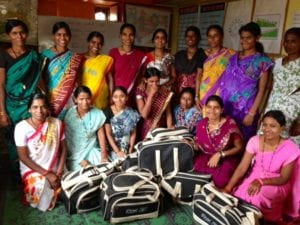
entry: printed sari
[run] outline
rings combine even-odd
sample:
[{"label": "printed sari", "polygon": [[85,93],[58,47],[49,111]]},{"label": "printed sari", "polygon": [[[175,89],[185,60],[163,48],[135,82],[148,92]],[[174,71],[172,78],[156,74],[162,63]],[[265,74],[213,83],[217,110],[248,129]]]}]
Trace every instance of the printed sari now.
[{"label": "printed sari", "polygon": [[221,188],[225,186],[231,177],[235,169],[238,165],[241,157],[240,155],[235,155],[226,157],[220,161],[218,166],[214,168],[208,167],[207,164],[213,154],[217,152],[224,151],[233,147],[233,143],[234,139],[242,139],[242,136],[234,120],[226,116],[226,120],[218,129],[211,132],[208,131],[208,118],[205,118],[198,123],[196,131],[196,142],[201,150],[201,153],[195,157],[194,162],[194,168],[196,172],[211,174],[214,182],[216,186]]},{"label": "printed sari", "polygon": [[218,53],[208,55],[208,56],[204,62],[202,79],[201,80],[199,93],[200,99],[202,105],[205,105],[206,99],[210,96],[215,94],[214,90],[213,86],[214,87],[221,76],[222,74],[225,70],[229,61],[229,59],[235,52],[234,50],[226,48],[222,48]]},{"label": "printed sari", "polygon": [[[43,168],[48,171],[56,172],[59,161],[60,151],[60,141],[63,136],[63,129],[61,121],[55,118],[48,117],[44,123],[39,127],[36,130],[32,135],[27,138],[27,145],[29,152],[30,158],[37,164]],[[53,190],[51,187],[46,177],[34,171],[29,168],[24,164],[20,161],[20,167],[22,178],[24,185],[24,201],[32,206],[32,207],[37,208],[43,211],[50,210],[55,206],[55,202],[60,190],[61,189]]]},{"label": "printed sari", "polygon": [[89,58],[85,60],[83,67],[83,73],[81,79],[81,84],[86,86],[89,87],[92,93],[92,100],[95,106],[100,109],[104,109],[104,108],[108,107],[109,101],[109,87],[107,83],[107,75],[110,71],[112,66],[113,60],[110,56],[104,55],[99,55],[94,58]]},{"label": "printed sari", "polygon": [[133,130],[135,129],[140,117],[139,113],[135,110],[128,107],[127,108],[115,115],[110,119],[110,123],[113,135],[117,145],[121,149],[127,154],[130,146],[129,147],[130,141],[130,136]]},{"label": "printed sari", "polygon": [[195,106],[185,111],[180,105],[176,107],[174,111],[175,119],[175,125],[176,127],[180,127],[183,126],[188,128],[190,133],[192,133],[194,136],[196,132],[196,128],[197,124],[202,118],[201,112],[198,110],[196,106]]},{"label": "printed sari", "polygon": [[[160,90],[155,94],[152,101],[151,108],[148,118],[143,120],[139,131],[141,132],[141,138],[144,139],[149,131],[150,131],[157,127],[164,127],[166,123],[166,118],[164,114],[164,112],[168,105],[173,95],[173,92],[171,92],[162,86]],[[145,90],[143,89],[137,88],[136,93],[136,97],[137,99],[141,98],[145,100],[146,102],[148,96]]]},{"label": "printed sari", "polygon": [[56,55],[52,50],[48,49],[42,53],[43,56],[48,58],[49,62],[47,70],[48,77],[47,78],[47,85],[50,101],[50,103],[53,115],[58,118],[63,119],[67,109],[71,107],[74,104],[72,100],[72,94],[77,85],[78,77],[81,67],[83,56],[72,52],[68,50],[62,53]]},{"label": "printed sari", "polygon": [[225,113],[233,118],[237,123],[243,134],[246,141],[251,137],[256,134],[257,127],[258,115],[256,115],[255,119],[252,124],[253,125],[247,126],[243,125],[243,119],[249,112],[254,103],[256,96],[258,92],[259,82],[261,75],[269,70],[273,65],[272,60],[266,55],[261,53],[257,53],[243,58],[239,58],[240,54],[241,53],[237,53],[230,58],[230,59],[227,67],[225,71],[219,81],[219,90],[217,91],[224,102],[224,109]]}]

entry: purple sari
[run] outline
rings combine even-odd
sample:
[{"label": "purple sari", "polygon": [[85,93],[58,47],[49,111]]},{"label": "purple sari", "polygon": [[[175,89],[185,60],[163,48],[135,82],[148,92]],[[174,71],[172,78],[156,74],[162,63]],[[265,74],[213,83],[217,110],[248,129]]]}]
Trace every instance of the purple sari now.
[{"label": "purple sari", "polygon": [[264,54],[260,53],[257,53],[253,55],[247,56],[241,59],[239,57],[239,53],[237,53],[231,57],[228,65],[220,80],[219,87],[219,94],[222,98],[224,102],[225,113],[235,119],[241,130],[244,136],[245,140],[247,140],[251,137],[256,134],[257,126],[257,122],[258,116],[257,114],[254,121],[251,126],[244,126],[242,122],[244,118],[249,112],[255,100],[256,96],[258,92],[259,80],[262,74],[268,71],[273,64],[272,60]]},{"label": "purple sari", "polygon": [[233,143],[234,139],[242,139],[242,136],[234,120],[229,117],[226,117],[226,121],[220,126],[220,128],[211,132],[208,131],[208,118],[205,118],[199,122],[197,126],[196,137],[196,141],[202,151],[199,155],[195,157],[194,162],[194,167],[195,171],[200,173],[211,174],[214,182],[217,187],[221,188],[225,186],[231,177],[240,160],[240,154],[226,157],[220,160],[218,167],[212,168],[208,167],[207,164],[212,155],[219,151],[225,151],[233,147]]}]

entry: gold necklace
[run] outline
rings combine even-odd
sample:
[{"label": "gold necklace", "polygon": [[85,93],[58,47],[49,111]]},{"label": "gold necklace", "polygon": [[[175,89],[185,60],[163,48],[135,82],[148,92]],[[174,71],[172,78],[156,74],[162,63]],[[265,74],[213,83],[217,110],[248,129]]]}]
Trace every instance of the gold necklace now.
[{"label": "gold necklace", "polygon": [[[264,165],[263,167],[264,163],[264,159],[265,145],[265,141],[263,137],[262,155],[261,158],[261,167],[263,172],[265,173],[266,172]],[[272,155],[271,159],[269,163],[268,169],[267,171],[270,172],[270,169],[274,156],[277,149],[280,144],[281,140],[281,138],[279,138],[279,140],[277,144],[272,153]]]},{"label": "gold necklace", "polygon": [[14,50],[12,46],[11,49],[11,50],[15,57],[16,58],[18,58],[20,56],[25,52],[23,51],[21,51],[18,55]]}]

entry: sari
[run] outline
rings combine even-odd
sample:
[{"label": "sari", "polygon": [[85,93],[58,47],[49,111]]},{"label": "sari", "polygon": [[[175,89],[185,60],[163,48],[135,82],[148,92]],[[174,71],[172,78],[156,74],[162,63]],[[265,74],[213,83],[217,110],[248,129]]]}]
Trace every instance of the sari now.
[{"label": "sari", "polygon": [[[60,142],[64,137],[64,131],[61,121],[49,116],[43,124],[35,130],[25,119],[16,125],[15,134],[15,138],[17,146],[27,146],[29,153],[29,157],[37,164],[47,171],[56,172],[60,156]],[[34,171],[21,162],[20,163],[20,169],[22,178],[24,185],[24,201],[32,206],[32,207],[37,208],[42,211],[50,210],[55,206],[55,202],[60,190],[61,189],[53,190],[46,177],[37,172]]]},{"label": "sari", "polygon": [[146,60],[146,57],[144,53],[138,50],[134,49],[130,52],[121,55],[118,48],[114,48],[110,50],[109,55],[113,58],[114,62],[112,70],[112,72],[114,80],[114,86],[122,86],[126,88],[128,93],[130,94],[134,87],[139,74]]},{"label": "sari", "polygon": [[220,96],[224,102],[224,109],[225,113],[233,118],[237,123],[243,134],[246,141],[251,137],[256,134],[257,127],[258,115],[256,115],[252,125],[248,126],[243,125],[243,121],[244,117],[248,114],[255,100],[258,91],[259,81],[261,75],[269,70],[273,65],[272,60],[264,54],[261,53],[257,53],[240,59],[239,56],[241,54],[237,53],[230,58],[228,65],[219,82],[219,88],[218,92]]},{"label": "sari", "polygon": [[203,74],[201,79],[199,92],[200,100],[202,105],[205,105],[206,101],[206,99],[210,96],[215,94],[214,90],[213,86],[214,87],[219,79],[226,68],[230,57],[235,54],[235,51],[231,49],[226,48],[222,48],[218,53],[208,55],[208,56],[204,62],[203,69]]},{"label": "sari", "polygon": [[300,115],[300,91],[296,89],[300,89],[300,58],[299,58],[284,65],[282,65],[282,58],[280,58],[275,61],[275,65],[273,71],[273,85],[267,105],[265,112],[272,110],[279,110],[283,112],[285,116],[286,120],[285,131],[283,135],[288,138],[288,133],[294,120]]},{"label": "sari", "polygon": [[79,116],[77,110],[77,106],[72,106],[67,112],[64,120],[66,127],[66,139],[68,150],[67,164],[69,169],[73,171],[81,169],[80,162],[83,160],[87,160],[93,165],[100,164],[101,160],[101,150],[98,141],[98,137],[97,133],[99,129],[103,126],[106,118],[102,110],[95,108],[91,108],[89,112],[85,114],[81,119]]},{"label": "sari", "polygon": [[[22,55],[16,59],[13,59],[13,64],[9,66],[7,62],[3,62],[6,66],[6,77],[5,90],[6,94],[5,103],[6,110],[11,121],[12,125],[7,128],[7,145],[9,152],[9,157],[12,162],[12,169],[16,172],[14,173],[19,173],[18,168],[18,156],[16,147],[13,138],[14,128],[15,124],[24,119],[30,117],[28,110],[28,103],[33,94],[38,90],[38,85],[40,77],[40,57],[36,51],[30,50]],[[5,61],[5,56],[2,54],[7,54],[11,59],[11,56],[5,51],[1,51],[1,60]]]},{"label": "sari", "polygon": [[203,64],[206,58],[205,51],[201,48],[200,47],[194,55],[192,59],[188,59],[187,50],[182,50],[176,53],[175,58],[175,62],[174,64],[176,72],[177,78],[177,90],[179,94],[183,88],[190,87],[195,88],[197,72],[198,68],[203,68]]},{"label": "sari", "polygon": [[202,118],[202,114],[201,113],[197,108],[198,107],[194,106],[186,111],[179,105],[175,108],[174,112],[175,118],[175,125],[176,127],[180,127],[182,126],[187,127],[190,133],[194,135],[196,134],[196,127],[198,123]]},{"label": "sari", "polygon": [[[243,180],[239,186],[234,190],[233,195],[242,199],[260,208],[266,220],[279,222],[280,220],[287,209],[284,203],[287,203],[292,206],[293,202],[286,202],[287,198],[291,191],[291,182],[293,178],[293,174],[286,184],[278,185],[263,185],[258,193],[252,196],[248,195],[248,189],[253,180],[258,179],[278,177],[280,176],[282,168],[290,163],[295,162],[295,168],[297,168],[297,160],[299,159],[300,151],[298,146],[290,140],[286,139],[280,143],[276,150],[273,152],[267,151],[263,151],[259,141],[259,136],[254,136],[249,141],[246,148],[246,151],[254,155],[255,160],[249,174]],[[299,190],[297,190],[297,194],[293,197],[297,197],[298,202],[297,206],[299,210]],[[299,171],[296,171],[299,179]]]},{"label": "sari", "polygon": [[222,188],[226,185],[233,174],[235,170],[239,163],[241,156],[239,155],[234,155],[226,157],[220,160],[219,165],[213,168],[208,167],[207,164],[213,154],[217,152],[224,151],[233,147],[233,141],[236,139],[242,139],[242,135],[239,130],[234,120],[229,117],[226,117],[226,120],[218,129],[211,132],[208,131],[208,118],[205,118],[198,123],[196,131],[196,142],[200,148],[202,152],[194,158],[194,168],[196,172],[208,174],[212,174],[212,179],[217,187]]},{"label": "sari", "polygon": [[50,105],[52,110],[52,114],[56,117],[63,119],[68,108],[69,108],[74,104],[72,100],[72,95],[77,85],[78,77],[83,59],[83,56],[76,53],[73,53],[69,50],[62,53],[56,55],[51,49],[46,49],[42,54],[43,57],[47,57],[49,60],[47,71],[47,87],[49,95]]},{"label": "sari", "polygon": [[110,93],[108,84],[107,83],[106,75],[110,72],[112,66],[113,60],[110,56],[104,55],[99,55],[94,58],[89,58],[85,60],[83,67],[83,73],[81,79],[81,84],[86,86],[89,87],[92,93],[92,99],[93,103],[97,108],[102,109],[106,108],[108,106],[109,102],[109,93]]},{"label": "sari", "polygon": [[146,54],[147,58],[146,65],[147,68],[151,68],[152,67],[156,68],[160,71],[161,71],[160,81],[160,85],[164,85],[165,84],[170,80],[171,72],[171,66],[174,65],[174,56],[173,56],[169,53],[165,54],[161,60],[155,59],[155,58],[152,52],[150,52]]},{"label": "sari", "polygon": [[[136,127],[140,117],[139,113],[135,110],[131,108],[127,107],[122,111],[110,118],[106,118],[110,120],[105,123],[110,123],[112,131],[113,136],[118,147],[127,154],[130,152],[128,152],[130,145],[130,138],[131,134]],[[111,111],[110,107],[109,109],[108,107],[107,111],[109,110]]]},{"label": "sari", "polygon": [[[164,127],[166,123],[166,119],[165,114],[164,112],[170,101],[173,94],[173,92],[171,92],[167,89],[162,86],[158,92],[154,95],[151,106],[151,109],[147,119],[143,119],[140,128],[139,132],[141,136],[142,139],[144,139],[148,133],[150,131],[157,127]],[[136,93],[136,98],[139,99],[144,99],[144,101],[146,101],[148,96],[145,90],[141,88],[137,88]]]}]

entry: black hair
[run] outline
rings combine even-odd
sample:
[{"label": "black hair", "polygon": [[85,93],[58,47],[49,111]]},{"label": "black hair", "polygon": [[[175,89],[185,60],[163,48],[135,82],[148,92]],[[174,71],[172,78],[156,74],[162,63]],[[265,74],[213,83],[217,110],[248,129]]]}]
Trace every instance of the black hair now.
[{"label": "black hair", "polygon": [[224,104],[222,98],[220,96],[214,95],[212,95],[208,97],[205,103],[205,105],[209,105],[207,104],[211,101],[214,101],[218,103],[222,109],[223,107],[224,109]]},{"label": "black hair", "polygon": [[147,68],[144,74],[144,78],[148,79],[152,77],[156,76],[160,78],[161,74],[161,73],[158,69],[154,67],[149,67],[151,68]]},{"label": "black hair", "polygon": [[182,90],[180,93],[179,98],[181,98],[184,93],[188,93],[192,95],[192,98],[194,101],[195,97],[195,89],[190,87],[187,87],[183,89]]},{"label": "black hair", "polygon": [[289,29],[285,32],[285,39],[287,35],[291,34],[297,36],[298,39],[300,39],[300,27],[293,27]]},{"label": "black hair", "polygon": [[53,35],[61,29],[65,29],[66,33],[71,37],[72,36],[71,34],[71,30],[69,26],[66,22],[62,21],[58,22],[57,22],[53,25],[52,32]]},{"label": "black hair", "polygon": [[112,92],[113,95],[116,91],[121,91],[122,92],[127,96],[128,95],[127,90],[125,87],[121,86],[115,86]]},{"label": "black hair", "polygon": [[78,97],[80,93],[85,93],[89,94],[90,98],[92,96],[92,92],[91,91],[87,86],[81,85],[82,86],[78,86],[75,90],[74,93],[74,97],[76,98]]},{"label": "black hair", "polygon": [[152,42],[154,42],[155,36],[158,35],[156,34],[160,32],[164,34],[166,41],[168,40],[168,35],[165,29],[159,28],[155,30],[152,37]]},{"label": "black hair", "polygon": [[190,26],[186,29],[185,34],[186,37],[187,35],[187,33],[191,31],[195,33],[199,42],[201,40],[201,36],[200,29],[198,27],[194,26]]},{"label": "black hair", "polygon": [[5,26],[5,30],[6,34],[9,34],[14,27],[21,26],[25,33],[28,34],[28,27],[23,21],[16,19],[10,19],[6,22]]},{"label": "black hair", "polygon": [[28,102],[28,110],[31,107],[34,101],[35,100],[39,99],[43,100],[47,108],[50,108],[50,106],[47,96],[41,93],[41,92],[38,92],[34,93],[31,97]]},{"label": "black hair", "polygon": [[99,38],[101,40],[101,44],[104,45],[104,38],[103,34],[97,31],[93,31],[91,32],[90,32],[87,38],[87,42],[90,42],[92,38],[93,39],[95,37]]},{"label": "black hair", "polygon": [[224,32],[223,28],[219,25],[215,24],[211,25],[207,28],[206,36],[207,35],[208,36],[209,31],[213,29],[217,31],[222,37],[224,36]]},{"label": "black hair", "polygon": [[120,28],[120,33],[121,35],[123,31],[126,27],[127,28],[131,29],[135,37],[136,33],[136,29],[134,25],[129,23],[124,23]]},{"label": "black hair", "polygon": [[[256,23],[254,22],[250,22],[240,27],[239,31],[239,35],[241,35],[243,31],[244,32],[249,32],[256,38],[260,36],[261,36],[261,30],[260,26]],[[262,44],[258,41],[256,41],[256,45],[255,46],[257,51],[261,53],[264,53],[264,48]]]},{"label": "black hair", "polygon": [[286,124],[286,120],[285,116],[283,112],[279,110],[271,110],[266,113],[264,115],[262,119],[263,121],[266,117],[270,117],[276,120],[281,126],[285,126]]}]

